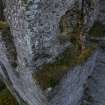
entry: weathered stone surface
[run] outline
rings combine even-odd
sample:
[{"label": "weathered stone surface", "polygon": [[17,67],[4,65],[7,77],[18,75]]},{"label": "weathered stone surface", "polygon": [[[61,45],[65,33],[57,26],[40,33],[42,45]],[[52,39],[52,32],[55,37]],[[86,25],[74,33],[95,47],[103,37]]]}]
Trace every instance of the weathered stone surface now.
[{"label": "weathered stone surface", "polygon": [[[32,42],[33,49],[35,56],[35,60],[40,58],[41,60],[48,61],[45,59],[49,59],[49,60],[57,55],[62,52],[63,49],[68,45],[67,43],[63,44],[60,44],[58,39],[57,38],[57,34],[59,34],[59,23],[62,16],[65,15],[66,12],[69,11],[73,12],[73,8],[74,8],[76,12],[81,11],[81,4],[82,0],[69,0],[62,1],[64,0],[50,1],[44,0],[43,2],[39,0],[38,1],[32,0],[28,0],[27,2],[25,16],[26,14],[26,19],[29,23],[29,27],[32,33]],[[84,29],[82,29],[86,32],[88,32],[89,29],[94,21],[96,17],[96,5],[97,0],[93,1],[93,0],[86,1],[88,0],[86,0],[84,7],[84,21]],[[76,22],[78,21],[77,16],[75,19],[75,16],[71,16],[70,19],[71,24],[73,24],[75,25],[74,21]],[[74,28],[73,26],[70,28]],[[74,15],[76,15],[75,13]]]},{"label": "weathered stone surface", "polygon": [[3,4],[2,0],[0,0],[0,20],[4,20],[3,10],[4,6],[3,8]]},{"label": "weathered stone surface", "polygon": [[[13,36],[14,45],[15,45],[17,53],[17,65],[14,69],[11,65],[8,59],[7,54],[8,53],[4,43],[3,43],[1,39],[0,40],[0,75],[4,81],[4,82],[8,87],[13,95],[15,95],[20,104],[27,105],[45,105],[48,103],[47,102],[41,91],[33,80],[32,77],[32,70],[35,69],[36,71],[37,66],[41,65],[43,63],[47,63],[52,61],[52,58],[55,58],[58,54],[63,52],[65,48],[69,46],[69,43],[60,44],[59,39],[58,41],[57,35],[59,32],[59,22],[61,18],[65,13],[66,12],[75,6],[75,1],[78,5],[78,8],[81,8],[81,0],[31,0],[27,0],[27,2],[24,7],[22,4],[21,0],[5,0],[5,4],[6,6],[5,11],[5,15],[8,22],[10,26],[12,36]],[[81,104],[84,92],[84,85],[87,81],[89,75],[90,76],[93,70],[94,65],[95,67],[95,63],[96,53],[94,56],[90,58],[87,62],[74,68],[74,69],[67,73],[67,74],[60,83],[59,85],[53,94],[52,93],[53,98],[50,99],[49,104],[52,105],[68,105],[70,104],[75,105],[79,105]],[[96,9],[97,1],[95,0],[86,0],[85,4],[84,13],[85,14],[84,19],[85,19],[83,31],[87,32],[96,18],[97,13],[96,15],[97,7]],[[90,93],[94,94],[94,90]],[[90,87],[91,88],[93,87],[93,83]],[[94,75],[93,76],[95,79]]]},{"label": "weathered stone surface", "polygon": [[[17,0],[12,1],[7,0],[5,1],[6,7],[5,12],[8,22],[10,25],[11,31],[13,35],[16,48],[18,56],[18,61],[23,67],[23,68],[28,65],[28,66],[40,65],[45,62],[47,63],[57,56],[58,55],[64,51],[64,49],[70,45],[70,43],[68,43],[60,44],[59,39],[58,41],[57,35],[59,31],[59,22],[61,18],[67,11],[73,9],[71,8],[76,8],[80,10],[81,10],[81,0],[77,1],[78,0],[70,0],[62,1],[64,0],[50,1],[44,0],[46,1],[34,0],[27,0],[25,7],[23,6],[22,5],[21,1],[17,1]],[[88,31],[89,27],[91,27],[91,26],[95,19],[96,12],[95,12],[97,1],[93,2],[94,1],[86,1],[84,7],[84,20],[85,18],[84,25],[84,29],[82,30]],[[77,19],[74,20],[77,21]],[[12,7],[12,11],[11,9]]]},{"label": "weathered stone surface", "polygon": [[105,103],[105,49],[100,49],[98,53],[95,67],[91,75],[91,76],[88,81],[88,88],[90,92],[90,95],[92,99],[89,105],[104,105]]},{"label": "weathered stone surface", "polygon": [[51,94],[50,105],[80,105],[82,101],[81,102],[84,92],[84,86],[87,81],[88,77],[90,76],[92,72],[94,67],[95,67],[95,63],[97,54],[97,52],[91,57],[90,57],[88,61],[84,64],[76,67],[69,71],[65,76],[60,83]]},{"label": "weathered stone surface", "polygon": [[105,24],[105,1],[103,0],[99,0],[97,8],[98,8],[98,13],[97,20],[104,24]]},{"label": "weathered stone surface", "polygon": [[[31,68],[27,67],[28,68],[23,68],[26,70],[15,70],[18,69],[22,69],[22,68],[18,66],[18,68],[13,68],[8,60],[7,55],[6,57],[7,52],[4,44],[2,40],[1,39],[0,37],[0,80],[1,78],[11,92],[17,99],[20,104],[21,105],[41,105],[43,103],[45,105],[46,105],[45,99],[39,87],[37,86],[35,81],[33,81],[31,71],[30,73]],[[21,71],[22,72],[17,72],[17,71]]]}]

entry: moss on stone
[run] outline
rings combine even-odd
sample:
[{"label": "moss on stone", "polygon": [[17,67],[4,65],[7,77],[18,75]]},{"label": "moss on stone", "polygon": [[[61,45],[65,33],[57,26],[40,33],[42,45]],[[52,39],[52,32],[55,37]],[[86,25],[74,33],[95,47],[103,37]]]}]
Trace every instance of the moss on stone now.
[{"label": "moss on stone", "polygon": [[57,57],[55,62],[51,64],[47,64],[42,66],[40,71],[38,72],[36,73],[38,74],[34,73],[37,75],[34,75],[34,79],[35,77],[39,82],[42,88],[43,87],[45,89],[48,87],[55,86],[56,84],[63,75],[67,69],[71,66],[72,66],[73,62],[73,58],[70,64],[70,62],[69,62],[72,57],[73,57],[70,50],[72,49],[67,49],[63,54],[58,57]]},{"label": "moss on stone", "polygon": [[95,48],[96,47],[92,47],[90,48],[86,48],[82,53],[77,49],[67,49],[63,54],[58,57],[57,57],[55,62],[51,64],[46,64],[41,67],[41,71],[40,69],[39,72],[38,72],[34,74],[33,73],[34,78],[38,80],[39,82],[39,83],[43,89],[45,89],[49,87],[54,87],[59,81],[65,73],[73,67],[80,64],[85,62],[91,55],[93,51]]},{"label": "moss on stone", "polygon": [[2,30],[8,27],[8,26],[7,22],[3,21],[0,21],[0,30]]},{"label": "moss on stone", "polygon": [[62,21],[60,22],[63,24],[60,24],[60,28],[62,28],[60,30],[61,32],[59,37],[60,41],[60,42],[64,42],[68,40],[69,41],[72,43],[73,47],[74,48],[70,49],[72,48],[65,50],[65,52],[58,57],[56,59],[54,63],[50,64],[48,64],[42,65],[41,70],[40,69],[37,73],[33,74],[33,77],[39,81],[39,83],[43,89],[45,89],[49,87],[54,87],[59,81],[65,73],[73,67],[80,64],[85,62],[89,57],[92,53],[94,49],[93,47],[85,48],[82,52],[82,48],[83,44],[82,46],[80,38],[82,36],[80,36],[83,26],[83,22],[84,22],[83,18],[80,18],[80,13],[76,14],[78,15],[78,18],[76,22],[75,30],[74,30],[70,32],[69,29],[70,28],[68,23],[69,21],[64,18],[68,18],[65,16],[64,16]]},{"label": "moss on stone", "polygon": [[88,48],[83,51],[82,52],[78,57],[77,60],[77,64],[79,64],[83,63],[89,58],[93,51],[93,49],[96,47],[91,47],[93,48]]},{"label": "moss on stone", "polygon": [[105,37],[105,25],[104,25],[101,23],[97,21],[93,24],[93,25],[89,32],[89,36],[96,37]]},{"label": "moss on stone", "polygon": [[1,92],[0,90],[0,105],[19,105],[16,100],[11,94],[6,87],[5,90],[4,88]]}]

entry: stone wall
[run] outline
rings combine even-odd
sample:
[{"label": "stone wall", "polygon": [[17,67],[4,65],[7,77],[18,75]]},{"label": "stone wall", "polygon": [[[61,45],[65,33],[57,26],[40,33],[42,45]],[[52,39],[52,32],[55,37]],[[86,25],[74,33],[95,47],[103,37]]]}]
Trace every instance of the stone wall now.
[{"label": "stone wall", "polygon": [[97,20],[98,20],[104,24],[105,24],[105,1],[103,0],[99,0],[97,8],[98,8],[98,15]]}]

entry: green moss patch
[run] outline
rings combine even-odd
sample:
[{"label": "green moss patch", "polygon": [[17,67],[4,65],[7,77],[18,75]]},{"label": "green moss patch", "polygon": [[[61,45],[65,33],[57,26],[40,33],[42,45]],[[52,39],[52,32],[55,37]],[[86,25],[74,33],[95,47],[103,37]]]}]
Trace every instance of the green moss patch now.
[{"label": "green moss patch", "polygon": [[39,83],[43,89],[45,89],[49,87],[54,87],[59,81],[66,72],[76,65],[78,65],[85,62],[89,57],[92,53],[94,49],[94,47],[90,47],[92,48],[86,48],[81,54],[78,50],[77,52],[77,49],[68,49],[61,55],[57,58],[56,57],[56,61],[55,62],[51,64],[47,64],[43,65],[40,71],[34,74],[33,73],[33,77],[39,81]]},{"label": "green moss patch", "polygon": [[78,56],[77,63],[78,64],[84,63],[90,56],[94,50],[96,46],[93,46],[93,47],[85,49],[82,53]]},{"label": "green moss patch", "polygon": [[105,25],[103,25],[103,24],[99,22],[95,22],[89,32],[89,35],[93,37],[105,37]]},{"label": "green moss patch", "polygon": [[8,22],[2,21],[0,21],[0,30],[2,30],[8,27],[9,27],[7,23]]},{"label": "green moss patch", "polygon": [[57,58],[55,62],[53,64],[49,64],[43,65],[41,70],[39,71],[41,72],[37,72],[37,74],[33,76],[39,81],[39,82],[42,88],[43,86],[44,90],[46,88],[51,86],[51,87],[55,86],[55,85],[57,82],[62,76],[69,66],[73,64],[74,60],[73,62],[73,58],[70,64],[70,62],[69,62],[72,57],[73,57],[71,53],[70,49],[67,50],[63,53],[65,54],[63,54]]},{"label": "green moss patch", "polygon": [[5,90],[4,88],[1,92],[0,90],[0,105],[19,105],[16,100],[11,94],[6,87]]}]

